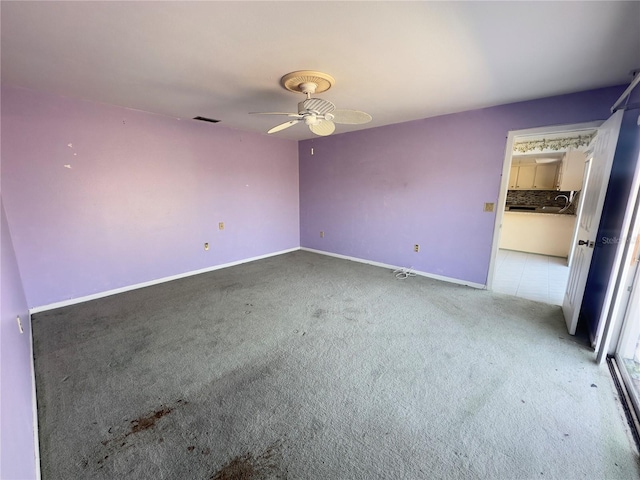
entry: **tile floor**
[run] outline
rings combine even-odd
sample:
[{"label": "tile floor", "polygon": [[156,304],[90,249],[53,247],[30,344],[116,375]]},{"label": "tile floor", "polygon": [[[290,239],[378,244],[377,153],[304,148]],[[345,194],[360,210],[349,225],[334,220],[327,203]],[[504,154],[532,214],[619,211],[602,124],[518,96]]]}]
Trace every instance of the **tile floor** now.
[{"label": "tile floor", "polygon": [[569,270],[566,258],[554,257],[509,250],[499,249],[497,257],[493,285],[494,291],[555,305],[562,305],[563,298],[568,278]]}]

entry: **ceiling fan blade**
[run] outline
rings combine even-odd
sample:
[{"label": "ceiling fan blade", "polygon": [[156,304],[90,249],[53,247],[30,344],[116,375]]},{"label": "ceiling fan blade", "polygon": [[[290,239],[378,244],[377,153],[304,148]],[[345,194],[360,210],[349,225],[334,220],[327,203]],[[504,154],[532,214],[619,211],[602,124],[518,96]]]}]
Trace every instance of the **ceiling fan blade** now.
[{"label": "ceiling fan blade", "polygon": [[300,122],[301,120],[299,119],[295,119],[297,120],[293,120],[283,123],[272,128],[267,132],[269,134],[277,132],[283,130],[292,126]]},{"label": "ceiling fan blade", "polygon": [[319,136],[327,136],[332,134],[335,130],[335,125],[332,121],[328,120],[323,120],[318,123],[309,125],[310,130],[315,134]]},{"label": "ceiling fan blade", "polygon": [[288,115],[286,116],[301,118],[302,116],[298,114],[294,113],[286,112],[249,112],[249,114],[270,115]]},{"label": "ceiling fan blade", "polygon": [[327,113],[333,112],[336,108],[334,104],[330,101],[318,98],[310,98],[299,103],[299,110],[305,111],[310,111],[320,115]]},{"label": "ceiling fan blade", "polygon": [[338,109],[331,112],[333,116],[333,122],[341,124],[362,124],[370,122],[372,119],[371,115],[361,111],[344,109]]}]

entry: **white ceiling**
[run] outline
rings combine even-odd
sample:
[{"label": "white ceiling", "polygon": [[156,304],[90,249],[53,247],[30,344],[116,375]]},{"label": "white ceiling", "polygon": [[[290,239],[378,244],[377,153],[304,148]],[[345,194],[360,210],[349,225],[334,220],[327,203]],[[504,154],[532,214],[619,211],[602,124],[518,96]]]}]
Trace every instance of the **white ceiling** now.
[{"label": "white ceiling", "polygon": [[[640,67],[640,2],[393,2],[271,2],[1,2],[1,74],[3,83],[183,118],[203,116],[222,120],[221,125],[262,133],[287,118],[249,115],[251,111],[295,111],[297,102],[305,97],[281,89],[278,79],[290,71],[305,69],[325,71],[336,78],[335,87],[317,96],[333,101],[339,108],[361,109],[373,115],[373,122],[362,126],[338,125],[338,133],[477,108],[631,82],[630,70]],[[314,137],[302,123],[274,135],[292,140]]]}]

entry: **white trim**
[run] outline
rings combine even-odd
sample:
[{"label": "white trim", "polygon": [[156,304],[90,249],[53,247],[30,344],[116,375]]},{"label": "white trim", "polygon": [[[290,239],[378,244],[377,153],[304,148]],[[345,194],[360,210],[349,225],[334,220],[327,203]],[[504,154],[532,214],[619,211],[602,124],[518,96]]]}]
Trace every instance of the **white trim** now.
[{"label": "white trim", "polygon": [[[305,247],[300,247],[300,250],[338,258],[352,261],[389,269],[396,270],[402,267],[383,263],[360,258],[343,255],[330,252],[313,249]],[[416,270],[412,269],[411,271],[417,275],[423,276],[437,280],[471,287],[479,289],[485,289],[485,285],[453,278]]]},{"label": "white trim", "polygon": [[504,206],[506,202],[513,152],[513,146],[515,139],[515,134],[511,130],[508,134],[501,178],[498,200],[496,204],[496,214],[494,226],[491,252],[490,257],[490,261],[486,281],[487,289],[491,291],[493,283],[495,267],[495,262],[499,247],[500,232],[504,215]]},{"label": "white trim", "polygon": [[300,250],[300,246],[289,249],[280,251],[213,266],[153,280],[93,294],[53,303],[46,305],[33,307],[28,310],[30,314],[38,313],[54,309],[73,305],[137,289],[155,285],[187,277],[213,271],[238,265]]},{"label": "white trim", "polygon": [[497,211],[495,219],[490,259],[489,267],[487,275],[486,286],[487,290],[492,290],[495,268],[496,259],[499,248],[500,232],[504,214],[504,208],[508,187],[508,183],[513,153],[513,145],[516,137],[530,135],[566,132],[584,130],[596,129],[604,122],[600,121],[575,124],[539,127],[529,129],[509,131],[507,139],[498,199],[496,206]]},{"label": "white trim", "polygon": [[35,375],[35,366],[33,342],[33,333],[32,326],[31,317],[30,313],[28,318],[29,322],[29,331],[30,353],[30,369],[32,389],[32,410],[33,424],[34,446],[34,464],[36,480],[41,480],[41,469],[39,445],[38,411],[37,408],[37,397]]},{"label": "white trim", "polygon": [[595,350],[597,354],[597,363],[602,364],[607,355],[615,353],[617,348],[610,352],[610,345],[612,338],[617,336],[619,342],[622,320],[629,301],[630,296],[626,290],[629,273],[634,262],[633,256],[635,252],[635,238],[631,238],[631,234],[635,233],[633,229],[638,221],[638,196],[640,192],[640,154],[635,167],[629,195],[626,204],[620,234],[620,242],[616,247],[613,264],[607,286],[596,333],[596,341]]}]

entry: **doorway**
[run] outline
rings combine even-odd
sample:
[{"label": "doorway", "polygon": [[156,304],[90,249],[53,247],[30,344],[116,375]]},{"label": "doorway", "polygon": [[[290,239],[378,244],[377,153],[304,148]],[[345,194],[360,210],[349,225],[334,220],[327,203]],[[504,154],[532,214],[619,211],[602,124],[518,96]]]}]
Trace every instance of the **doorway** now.
[{"label": "doorway", "polygon": [[487,282],[487,288],[494,291],[555,305],[562,305],[569,273],[568,260],[575,233],[577,216],[580,208],[580,193],[584,179],[585,164],[597,130],[602,122],[539,128],[519,131],[509,132],[503,167],[503,177],[498,203],[491,260]]}]

